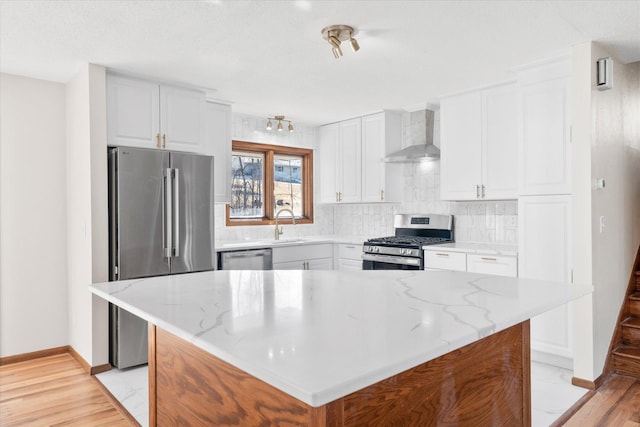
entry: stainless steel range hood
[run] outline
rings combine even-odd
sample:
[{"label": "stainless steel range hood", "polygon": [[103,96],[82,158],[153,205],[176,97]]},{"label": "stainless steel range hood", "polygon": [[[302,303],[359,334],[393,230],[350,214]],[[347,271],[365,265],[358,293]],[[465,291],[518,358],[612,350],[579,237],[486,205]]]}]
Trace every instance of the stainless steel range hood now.
[{"label": "stainless steel range hood", "polygon": [[392,153],[385,158],[385,162],[409,163],[427,160],[438,160],[440,157],[440,149],[433,144],[434,134],[434,111],[430,110],[422,110],[410,113],[409,137],[411,144],[405,148],[396,152]]}]

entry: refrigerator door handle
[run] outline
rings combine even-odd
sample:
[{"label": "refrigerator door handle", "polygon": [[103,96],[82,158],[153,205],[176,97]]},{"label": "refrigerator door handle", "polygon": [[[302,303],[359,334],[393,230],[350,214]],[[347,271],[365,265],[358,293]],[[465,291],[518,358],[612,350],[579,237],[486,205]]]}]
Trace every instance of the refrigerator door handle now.
[{"label": "refrigerator door handle", "polygon": [[163,208],[164,212],[163,237],[163,256],[169,258],[172,256],[172,227],[173,223],[172,218],[172,187],[171,183],[172,179],[172,169],[166,168],[164,176],[164,204]]},{"label": "refrigerator door handle", "polygon": [[173,183],[172,206],[172,231],[173,235],[172,238],[173,245],[172,256],[176,257],[180,255],[179,251],[180,239],[179,232],[180,234],[179,201],[180,196],[179,185],[179,169],[174,167],[173,172]]}]

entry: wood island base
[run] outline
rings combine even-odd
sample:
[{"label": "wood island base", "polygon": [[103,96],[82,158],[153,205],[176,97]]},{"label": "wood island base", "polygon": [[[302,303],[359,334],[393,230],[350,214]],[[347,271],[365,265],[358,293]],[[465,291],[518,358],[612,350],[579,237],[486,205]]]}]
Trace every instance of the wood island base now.
[{"label": "wood island base", "polygon": [[312,407],[223,361],[188,342],[150,324],[149,329],[149,401],[151,426],[199,425],[278,426],[283,425],[318,426],[466,426],[483,426],[502,425],[530,427],[531,423],[529,321],[526,321],[319,407]]}]

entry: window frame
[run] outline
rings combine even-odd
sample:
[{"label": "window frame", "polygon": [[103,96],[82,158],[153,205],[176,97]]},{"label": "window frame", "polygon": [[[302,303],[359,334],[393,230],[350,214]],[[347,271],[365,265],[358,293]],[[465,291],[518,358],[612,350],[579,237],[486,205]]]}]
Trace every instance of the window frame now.
[{"label": "window frame", "polygon": [[[226,203],[226,226],[275,225],[274,202],[274,156],[281,155],[298,156],[302,158],[302,200],[303,208],[302,217],[294,219],[296,224],[313,224],[313,149],[291,147],[232,140],[232,152],[262,153],[264,157],[263,175],[264,189],[264,216],[260,218],[230,218],[230,204]],[[277,219],[279,224],[293,224],[292,218],[281,217]]]}]

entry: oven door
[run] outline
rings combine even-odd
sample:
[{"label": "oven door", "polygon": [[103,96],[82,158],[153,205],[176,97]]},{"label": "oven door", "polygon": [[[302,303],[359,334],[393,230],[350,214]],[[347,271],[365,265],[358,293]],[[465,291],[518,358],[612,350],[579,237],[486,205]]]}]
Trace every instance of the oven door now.
[{"label": "oven door", "polygon": [[374,254],[364,253],[363,256],[363,270],[421,270],[423,266],[422,258]]}]

